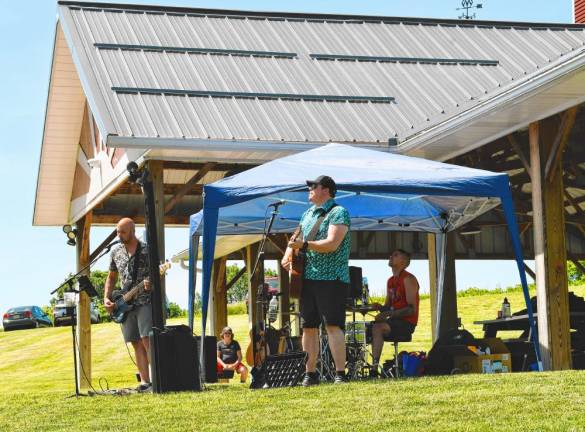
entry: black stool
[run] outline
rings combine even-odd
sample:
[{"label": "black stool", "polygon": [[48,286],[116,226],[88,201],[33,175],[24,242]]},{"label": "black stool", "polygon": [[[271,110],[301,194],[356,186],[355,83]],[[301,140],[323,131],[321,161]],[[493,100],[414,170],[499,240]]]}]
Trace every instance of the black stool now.
[{"label": "black stool", "polygon": [[217,376],[218,382],[223,383],[227,383],[231,379],[234,377],[234,371],[232,370],[223,370],[222,372],[217,374]]},{"label": "black stool", "polygon": [[398,352],[398,344],[401,342],[412,342],[412,333],[403,333],[390,331],[392,332],[388,335],[383,337],[385,342],[390,342],[393,344],[394,348],[394,375],[396,378],[399,377]]}]

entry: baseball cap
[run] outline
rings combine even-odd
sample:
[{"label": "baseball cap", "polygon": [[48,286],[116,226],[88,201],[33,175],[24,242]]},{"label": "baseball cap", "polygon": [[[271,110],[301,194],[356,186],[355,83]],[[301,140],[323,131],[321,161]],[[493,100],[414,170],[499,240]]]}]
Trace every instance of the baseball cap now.
[{"label": "baseball cap", "polygon": [[306,182],[307,186],[316,185],[320,185],[324,187],[329,189],[331,193],[335,193],[337,189],[335,181],[330,177],[325,175],[321,175],[314,180],[307,180]]}]

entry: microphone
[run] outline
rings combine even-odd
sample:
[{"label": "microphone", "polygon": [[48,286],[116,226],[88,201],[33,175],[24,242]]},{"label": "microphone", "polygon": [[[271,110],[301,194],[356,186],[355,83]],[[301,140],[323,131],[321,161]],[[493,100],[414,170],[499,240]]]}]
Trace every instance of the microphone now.
[{"label": "microphone", "polygon": [[285,204],[286,201],[282,200],[281,200],[274,202],[268,205],[268,207],[274,207],[276,209],[281,205]]},{"label": "microphone", "polygon": [[109,251],[111,248],[112,247],[117,244],[121,243],[120,239],[116,240],[111,243],[105,248]]}]

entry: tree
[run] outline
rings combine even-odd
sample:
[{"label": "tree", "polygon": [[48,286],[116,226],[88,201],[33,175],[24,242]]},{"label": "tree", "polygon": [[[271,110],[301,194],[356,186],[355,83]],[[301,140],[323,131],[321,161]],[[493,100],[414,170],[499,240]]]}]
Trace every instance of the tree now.
[{"label": "tree", "polygon": [[[227,299],[228,303],[235,303],[244,301],[248,292],[248,282],[246,274],[243,274],[239,279],[227,292]],[[241,269],[235,264],[226,267],[226,281],[228,282],[232,280]],[[265,269],[264,276],[276,276],[278,275],[277,271],[270,269]]]},{"label": "tree", "polygon": [[[573,262],[569,261],[567,263],[567,270],[569,285],[585,285],[585,275]],[[585,265],[585,261],[580,261],[581,265]]]}]

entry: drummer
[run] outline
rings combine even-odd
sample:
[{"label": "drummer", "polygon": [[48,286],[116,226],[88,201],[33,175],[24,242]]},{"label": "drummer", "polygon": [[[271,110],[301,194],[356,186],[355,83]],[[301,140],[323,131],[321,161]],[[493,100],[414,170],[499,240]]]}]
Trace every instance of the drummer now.
[{"label": "drummer", "polygon": [[384,341],[384,337],[393,334],[413,334],[418,321],[419,305],[419,285],[415,276],[405,270],[410,265],[410,254],[402,249],[397,249],[390,255],[388,264],[392,270],[392,274],[387,283],[387,293],[384,305],[377,303],[373,304],[374,309],[380,311],[375,320],[372,331],[372,340],[373,366],[377,372]]}]

